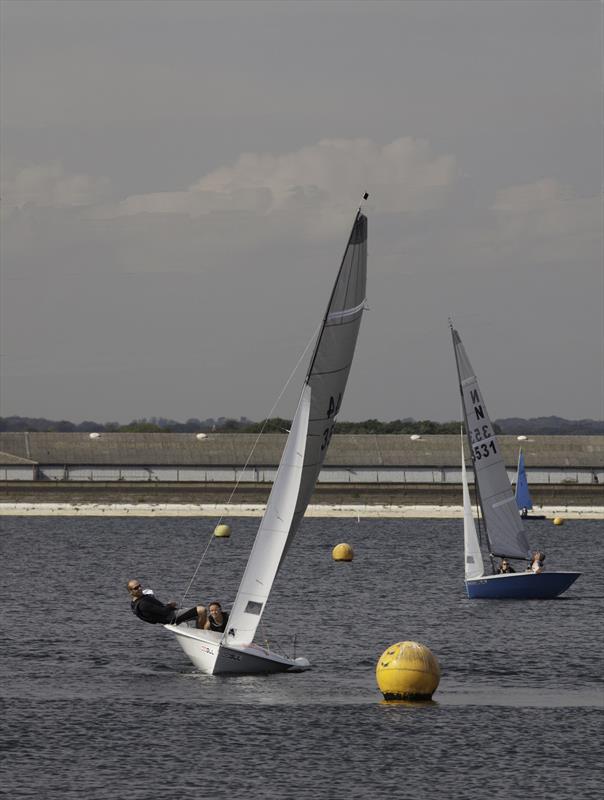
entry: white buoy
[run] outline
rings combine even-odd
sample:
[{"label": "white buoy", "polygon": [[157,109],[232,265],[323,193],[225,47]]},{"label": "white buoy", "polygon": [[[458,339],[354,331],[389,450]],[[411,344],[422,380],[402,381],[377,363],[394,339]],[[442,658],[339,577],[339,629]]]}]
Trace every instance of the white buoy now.
[{"label": "white buoy", "polygon": [[89,438],[92,439],[96,439],[100,438],[100,433],[96,432],[93,432],[89,433]]},{"label": "white buoy", "polygon": [[214,536],[217,538],[226,538],[230,537],[231,531],[231,527],[227,524],[220,524],[215,527],[214,532]]},{"label": "white buoy", "polygon": [[528,437],[525,435],[518,435],[517,437],[517,441],[526,441]]},{"label": "white buoy", "polygon": [[421,439],[421,435],[417,434],[413,434],[409,437],[411,441],[417,441]]},{"label": "white buoy", "polygon": [[196,439],[201,441],[208,437],[206,433],[199,433],[197,434],[196,435]]},{"label": "white buoy", "polygon": [[310,662],[306,658],[302,657],[298,657],[294,659],[294,665],[288,669],[288,672],[301,672],[310,669]]}]

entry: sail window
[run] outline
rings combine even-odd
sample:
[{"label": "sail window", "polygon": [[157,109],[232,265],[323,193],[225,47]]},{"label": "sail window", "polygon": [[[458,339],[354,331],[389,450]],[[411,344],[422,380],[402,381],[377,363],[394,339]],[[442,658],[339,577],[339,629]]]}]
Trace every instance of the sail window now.
[{"label": "sail window", "polygon": [[253,614],[256,615],[260,615],[264,604],[258,602],[252,601],[248,601],[248,602],[245,608],[245,613]]}]

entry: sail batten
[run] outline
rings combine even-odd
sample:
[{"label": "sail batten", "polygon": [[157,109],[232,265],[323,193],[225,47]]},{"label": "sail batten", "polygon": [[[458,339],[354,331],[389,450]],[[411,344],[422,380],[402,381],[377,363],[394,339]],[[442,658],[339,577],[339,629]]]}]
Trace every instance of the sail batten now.
[{"label": "sail batten", "polygon": [[498,441],[474,372],[458,332],[451,327],[468,441],[473,462],[478,497],[492,555],[520,558],[525,558],[530,555],[529,543],[514,501],[514,496]]}]

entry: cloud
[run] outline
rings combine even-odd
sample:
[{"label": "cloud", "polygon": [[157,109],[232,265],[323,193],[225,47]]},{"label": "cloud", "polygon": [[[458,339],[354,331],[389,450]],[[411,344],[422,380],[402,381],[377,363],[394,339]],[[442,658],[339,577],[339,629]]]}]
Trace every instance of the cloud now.
[{"label": "cloud", "polygon": [[20,170],[13,176],[2,180],[1,186],[2,206],[5,211],[30,206],[49,208],[63,208],[87,206],[97,203],[107,196],[108,180],[101,178],[95,178],[85,174],[66,174],[60,163],[53,162],[46,164],[30,165]]},{"label": "cloud", "polygon": [[490,209],[495,213],[499,232],[504,242],[521,239],[525,241],[549,239],[559,239],[577,234],[601,236],[602,201],[599,197],[578,198],[572,189],[549,178],[532,183],[508,187],[497,192],[495,202]]},{"label": "cloud", "polygon": [[382,146],[368,139],[326,139],[297,151],[280,155],[243,153],[234,164],[214,170],[183,191],[133,195],[104,212],[111,216],[128,216],[140,214],[184,214],[195,217],[217,212],[236,211],[267,215],[285,215],[289,212],[305,210],[322,215],[324,228],[339,227],[342,219],[349,220],[351,211],[358,202],[363,191],[370,191],[373,211],[396,214],[430,209],[442,204],[444,191],[450,187],[458,173],[455,158],[449,155],[434,156],[427,141],[404,137]]}]

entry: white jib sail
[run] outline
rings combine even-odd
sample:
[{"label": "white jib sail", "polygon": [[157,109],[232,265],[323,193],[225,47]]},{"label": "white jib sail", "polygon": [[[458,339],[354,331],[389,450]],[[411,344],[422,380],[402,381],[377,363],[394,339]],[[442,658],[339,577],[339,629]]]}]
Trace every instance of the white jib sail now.
[{"label": "white jib sail", "polygon": [[224,644],[249,644],[253,640],[281,560],[294,514],[302,476],[311,402],[311,387],[305,384],[266,507],[240,586],[229,617],[228,626],[223,638]]},{"label": "white jib sail", "polygon": [[469,579],[481,577],[484,573],[484,568],[479,541],[474,520],[471,504],[465,463],[464,448],[462,439],[461,452],[463,498],[464,530],[465,578]]},{"label": "white jib sail", "polygon": [[478,385],[477,379],[457,331],[452,328],[452,333],[468,438],[474,464],[475,479],[478,489],[478,497],[492,554],[501,557],[525,558],[531,555],[527,536],[518,513],[515,499],[507,473],[502,453]]}]

